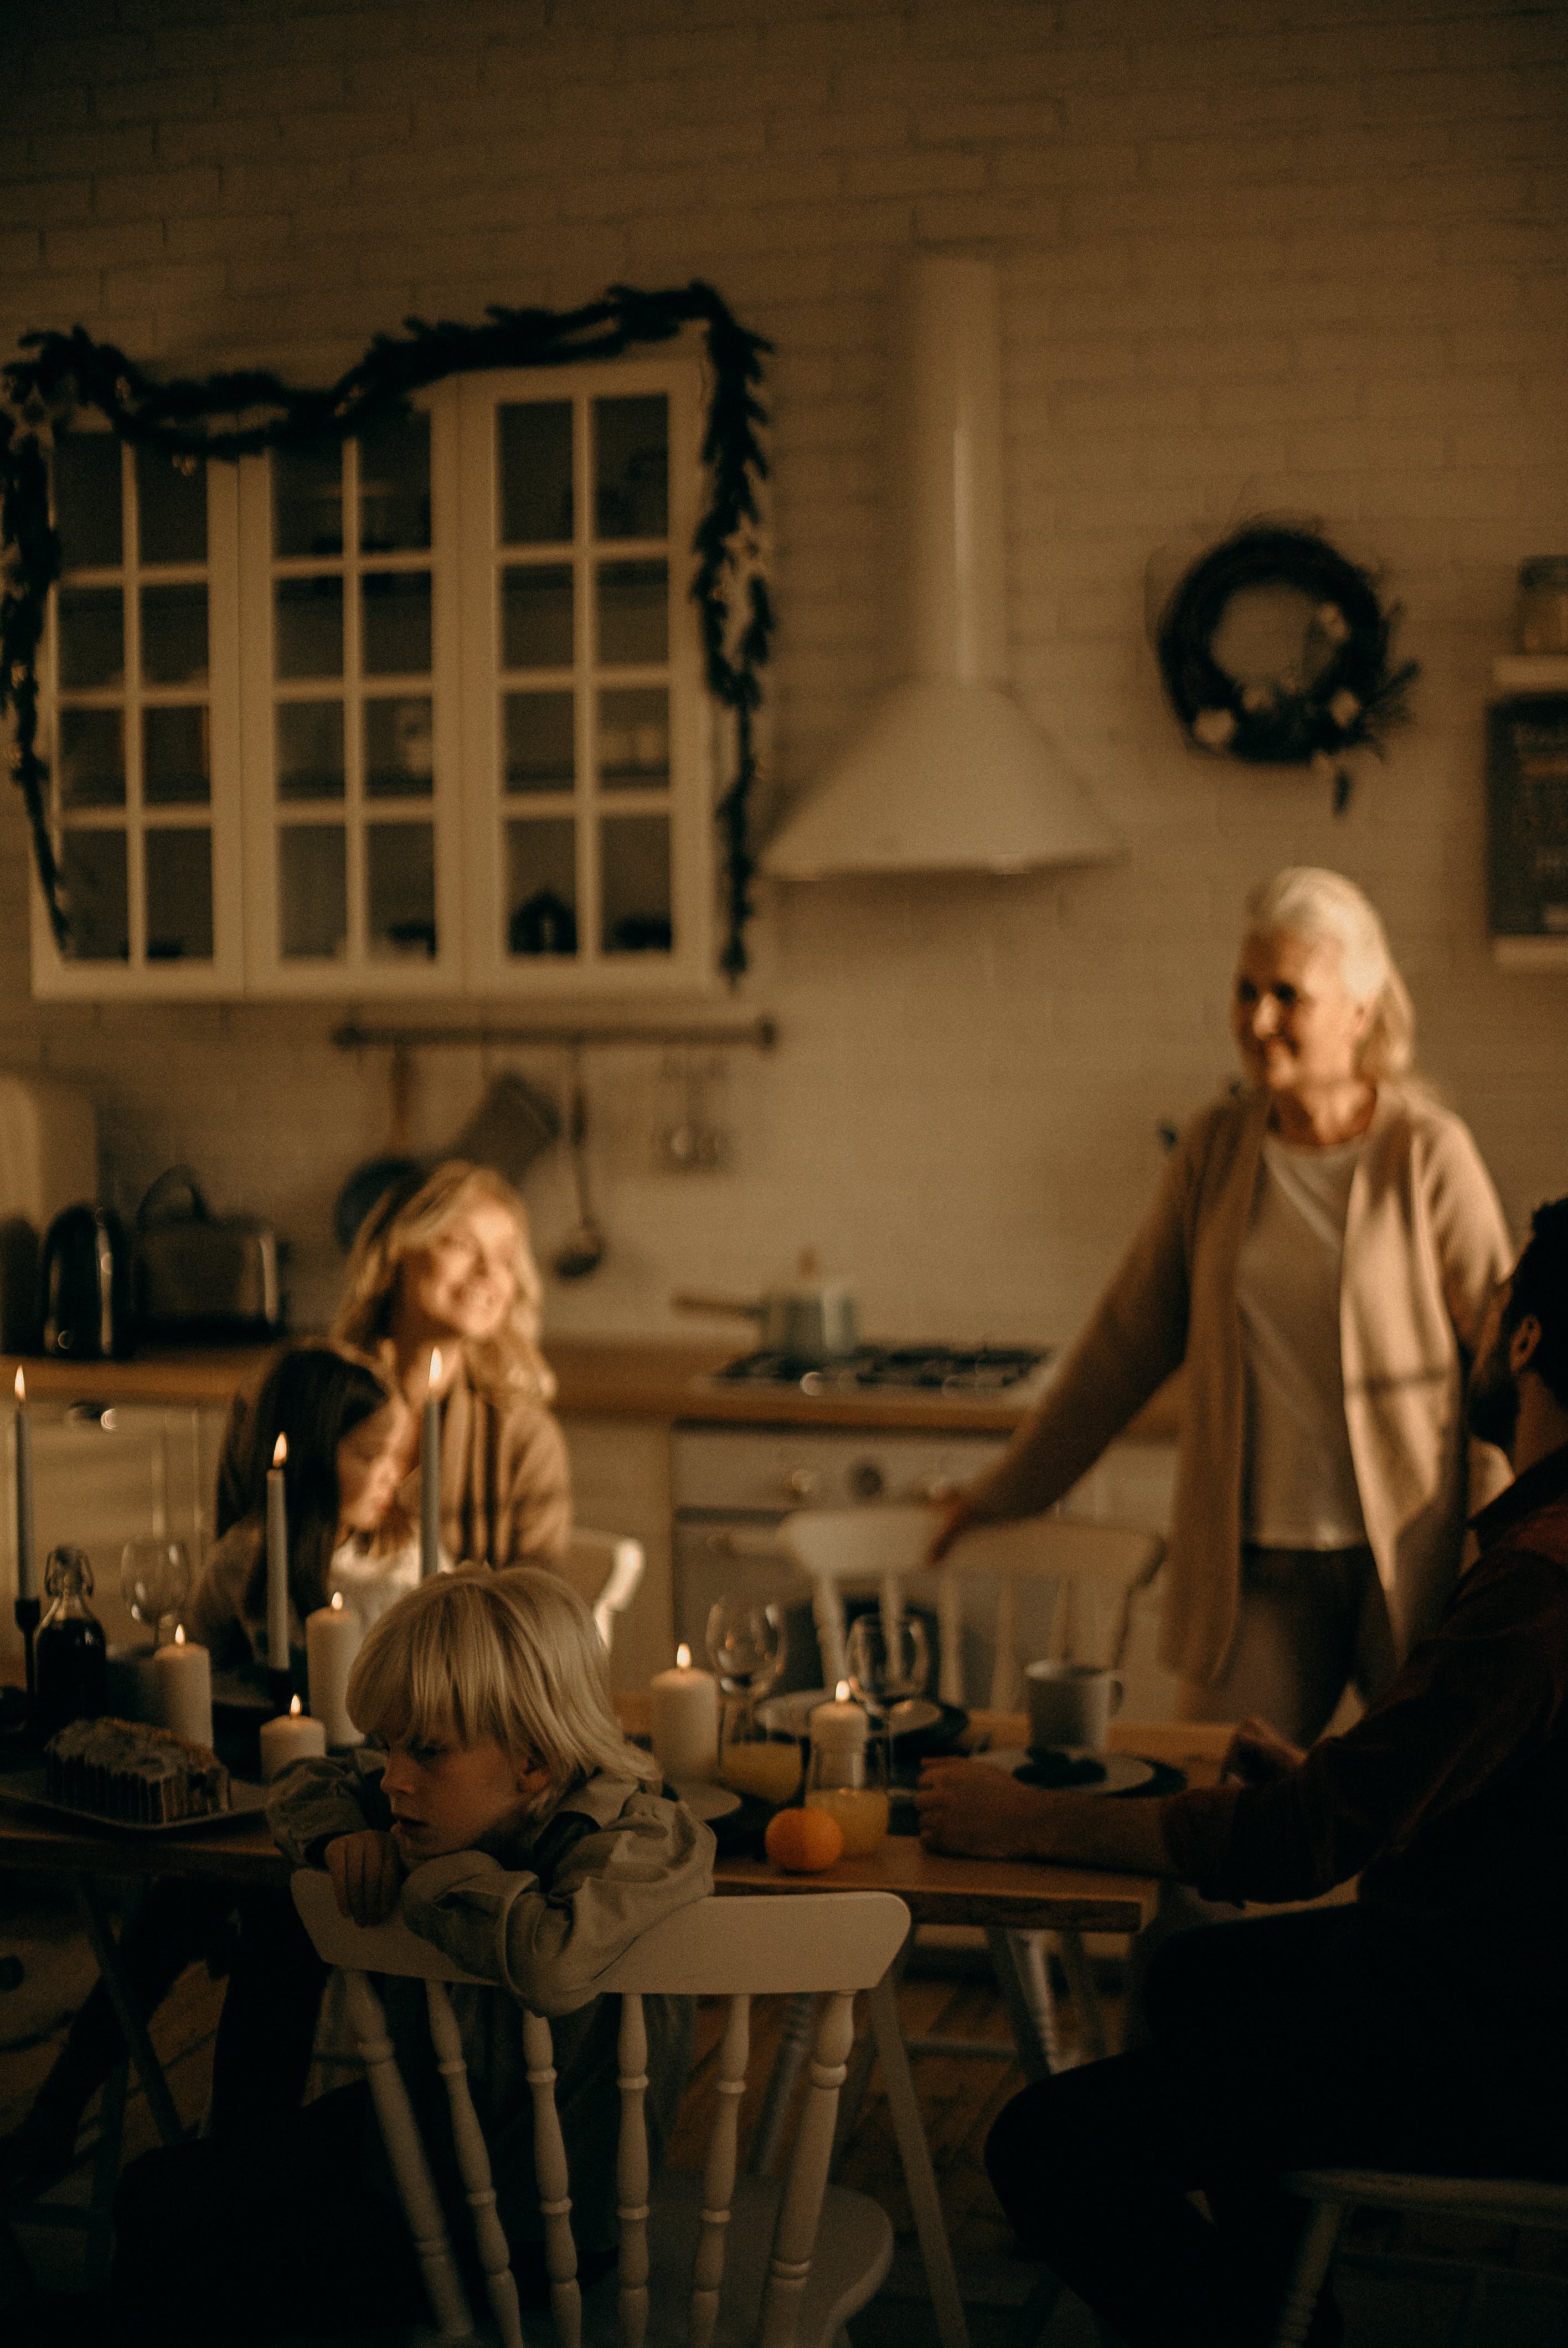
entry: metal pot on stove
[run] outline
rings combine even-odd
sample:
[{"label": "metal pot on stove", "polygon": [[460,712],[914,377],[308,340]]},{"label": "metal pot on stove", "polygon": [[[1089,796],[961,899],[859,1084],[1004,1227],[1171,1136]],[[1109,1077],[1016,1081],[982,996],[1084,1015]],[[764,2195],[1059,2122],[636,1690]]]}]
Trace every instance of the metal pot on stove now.
[{"label": "metal pot on stove", "polygon": [[859,1343],[856,1301],[849,1284],[835,1281],[812,1281],[792,1287],[769,1290],[754,1300],[679,1292],[671,1296],[671,1308],[682,1312],[746,1318],[757,1323],[759,1349],[799,1361],[830,1361],[855,1354]]}]

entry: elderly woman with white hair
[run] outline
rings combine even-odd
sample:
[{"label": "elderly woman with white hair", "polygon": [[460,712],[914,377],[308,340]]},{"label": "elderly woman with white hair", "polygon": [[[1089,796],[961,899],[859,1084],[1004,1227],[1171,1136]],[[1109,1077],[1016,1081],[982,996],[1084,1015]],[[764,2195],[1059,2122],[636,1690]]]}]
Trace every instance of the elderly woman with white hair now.
[{"label": "elderly woman with white hair", "polygon": [[1337,872],[1301,866],[1283,870],[1252,894],[1235,979],[1232,1022],[1247,1086],[1194,1117],[1174,1148],[1157,1199],[1058,1378],[994,1469],[952,1501],[932,1553],[941,1557],[967,1527],[1040,1513],[1066,1493],[1177,1365],[1186,1366],[1162,1642],[1163,1659],[1182,1678],[1184,1716],[1226,1721],[1259,1715],[1294,1744],[1310,1744],[1328,1724],[1348,1684],[1367,1699],[1380,1693],[1410,1644],[1436,1623],[1458,1574],[1467,1518],[1508,1479],[1500,1454],[1467,1444],[1461,1406],[1464,1365],[1512,1251],[1499,1200],[1468,1128],[1412,1076],[1415,1016],[1374,907]]}]

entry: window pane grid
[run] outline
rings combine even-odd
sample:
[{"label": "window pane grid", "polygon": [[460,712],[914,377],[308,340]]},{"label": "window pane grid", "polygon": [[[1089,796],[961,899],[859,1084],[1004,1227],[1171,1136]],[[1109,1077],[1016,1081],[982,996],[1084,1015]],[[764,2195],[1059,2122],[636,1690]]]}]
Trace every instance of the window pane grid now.
[{"label": "window pane grid", "polygon": [[[55,601],[56,739],[50,792],[60,851],[77,916],[77,954],[81,960],[124,960],[135,966],[185,958],[211,961],[213,951],[210,756],[208,733],[211,661],[209,561],[195,560],[190,546],[206,539],[206,469],[198,491],[175,490],[163,513],[149,518],[153,536],[173,532],[181,542],[181,559],[159,560],[145,556],[140,476],[136,451],[118,442],[119,561],[67,566]],[[118,680],[74,685],[67,681],[76,655],[60,640],[97,610],[108,626],[110,607],[80,600],[96,592],[117,599],[121,658]],[[107,747],[107,736],[72,723],[74,713],[113,713],[119,718],[112,774],[70,776],[72,739],[88,759]],[[159,757],[173,757],[174,772],[160,765],[156,795],[149,801],[146,712],[196,712],[196,729],[158,728]],[[149,931],[149,857],[155,859],[159,938]],[[57,510],[68,540],[71,499],[57,466]],[[180,675],[149,679],[149,661],[184,668]],[[95,522],[97,555],[107,552],[105,515]],[[108,459],[88,452],[108,488]],[[113,803],[92,804],[95,794],[108,786]],[[146,641],[149,618],[156,630],[155,649]]]},{"label": "window pane grid", "polygon": [[[571,397],[571,664],[526,665],[507,655],[528,641],[527,612],[547,608],[522,586],[529,570],[560,577],[568,550],[565,541],[521,536],[527,517],[554,510],[557,492],[531,491],[522,471],[528,450],[547,445],[542,407],[519,423],[520,408],[500,407],[495,438],[494,644],[497,750],[496,800],[501,825],[507,955],[559,953],[563,922],[580,963],[634,951],[670,951],[670,875],[656,869],[670,839],[672,577],[668,508],[668,403],[663,396],[626,399],[579,390]],[[549,751],[557,723],[543,703],[571,693],[571,780],[554,769],[562,753]],[[604,933],[607,854],[616,861],[614,940]],[[569,820],[573,888],[569,908],[565,885]],[[648,531],[650,516],[664,523],[662,535]]]},{"label": "window pane grid", "polygon": [[[397,450],[389,441],[376,481],[368,480],[360,440],[343,441],[337,485],[303,483],[320,510],[319,551],[272,555],[273,596],[288,582],[321,579],[336,583],[338,634],[317,675],[273,678],[273,824],[278,835],[278,948],[283,961],[342,958],[354,964],[435,952],[434,613],[439,561],[430,524],[428,472],[419,475],[417,438],[404,432],[404,455],[414,459],[412,486],[395,479]],[[285,515],[273,473],[273,543],[303,529],[297,502]],[[387,665],[388,654],[423,654],[423,666]],[[326,544],[337,531],[341,506],[341,546]]]}]

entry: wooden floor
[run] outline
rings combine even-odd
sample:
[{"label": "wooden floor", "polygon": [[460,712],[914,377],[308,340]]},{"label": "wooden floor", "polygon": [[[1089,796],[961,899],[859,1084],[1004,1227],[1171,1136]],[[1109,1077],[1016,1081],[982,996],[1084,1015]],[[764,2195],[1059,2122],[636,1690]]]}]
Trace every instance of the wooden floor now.
[{"label": "wooden floor", "polygon": [[[918,2056],[916,2075],[975,2348],[1027,2348],[1022,2316],[1042,2271],[1020,2259],[985,2178],[982,2147],[994,2116],[1023,2082],[1012,2060]],[[17,2125],[96,1970],[63,1888],[54,1879],[0,1876],[0,1955],[19,1955],[26,1973],[20,1987],[0,1993],[0,2133]],[[1363,2221],[1338,2288],[1349,2322],[1348,2348],[1429,2348],[1451,2337],[1461,2288],[1431,2257],[1458,2248],[1452,2230],[1393,2233],[1386,2220]],[[935,2330],[886,2103],[875,2073],[839,2172],[840,2180],[881,2200],[894,2222],[898,2248],[889,2282],[853,2325],[855,2348],[937,2348]],[[1500,2266],[1468,2320],[1465,2348],[1562,2348],[1568,2340],[1568,2250],[1547,2236],[1465,2236],[1486,2246]],[[1006,2019],[977,1945],[958,1935],[933,1935],[899,1994],[905,2036],[951,2034],[1009,2045]],[[221,1988],[198,1969],[186,1975],[156,2021],[153,2034],[183,2120],[195,2128],[205,2108]],[[700,2168],[712,2111],[722,2008],[705,2002],[699,2011],[696,2063],[671,2157],[677,2167]],[[15,2237],[39,2281],[69,2289],[81,2282],[82,2234],[18,2219]],[[742,2107],[743,2147],[749,2143],[784,2014],[783,2000],[754,2001],[748,2087]],[[1040,2348],[1098,2348],[1095,2326],[1071,2295],[1062,2295],[1040,2338]],[[123,2154],[129,2158],[157,2141],[145,2100],[134,2091],[128,2104]],[[90,2128],[83,2137],[84,2165],[48,2199],[57,2207],[87,2202]],[[1061,2001],[1062,2036],[1073,2051],[1077,2019],[1066,1996]],[[1399,2251],[1394,2268],[1363,2268],[1365,2253]],[[1104,1993],[1113,2040],[1120,2015],[1113,1980]]]}]

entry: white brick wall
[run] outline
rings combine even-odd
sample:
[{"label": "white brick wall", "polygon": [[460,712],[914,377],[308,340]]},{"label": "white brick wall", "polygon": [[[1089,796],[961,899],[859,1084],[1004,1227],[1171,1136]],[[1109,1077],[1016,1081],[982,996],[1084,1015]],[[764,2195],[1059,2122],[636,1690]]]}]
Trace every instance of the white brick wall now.
[{"label": "white brick wall", "polygon": [[[407,312],[477,317],[486,301],[573,303],[618,276],[651,283],[705,274],[779,346],[772,367],[780,627],[771,717],[779,796],[803,788],[883,675],[880,289],[912,244],[989,251],[1003,269],[1013,670],[1020,695],[1085,775],[1128,846],[1122,863],[1067,879],[827,884],[765,897],[745,1001],[777,1011],[784,1050],[731,1066],[732,1172],[686,1181],[653,1171],[651,1135],[671,1106],[653,1056],[606,1055],[589,1075],[610,1260],[588,1287],[552,1292],[557,1326],[658,1329],[674,1284],[755,1285],[807,1245],[858,1280],[869,1323],[894,1331],[1067,1332],[1088,1303],[1158,1174],[1157,1118],[1184,1115],[1228,1072],[1224,1002],[1237,904],[1249,880],[1286,859],[1337,863],[1378,897],[1417,994],[1429,1065],[1475,1127],[1515,1220],[1568,1183],[1568,980],[1499,975],[1484,944],[1480,722],[1491,653],[1508,647],[1518,561],[1568,545],[1565,100],[1568,9],[1491,0],[58,0],[8,33],[28,51],[0,128],[0,337],[77,322],[168,368],[254,361],[319,378]],[[11,800],[0,806],[0,1061],[77,1076],[98,1100],[108,1184],[126,1207],[168,1159],[192,1159],[220,1201],[270,1210],[294,1241],[300,1308],[324,1313],[336,1278],[326,1210],[349,1164],[385,1140],[384,1065],[335,1056],[325,1009],[38,1010],[28,1000],[24,828]],[[1315,516],[1406,605],[1399,645],[1423,662],[1415,717],[1337,821],[1313,781],[1190,758],[1163,707],[1144,633],[1145,566],[1166,578],[1236,519],[1262,509]],[[457,1125],[483,1075],[477,1055],[426,1062],[417,1116],[431,1144]],[[546,1249],[571,1211],[561,1169],[546,1164],[530,1189]]]}]

